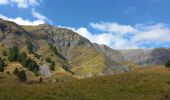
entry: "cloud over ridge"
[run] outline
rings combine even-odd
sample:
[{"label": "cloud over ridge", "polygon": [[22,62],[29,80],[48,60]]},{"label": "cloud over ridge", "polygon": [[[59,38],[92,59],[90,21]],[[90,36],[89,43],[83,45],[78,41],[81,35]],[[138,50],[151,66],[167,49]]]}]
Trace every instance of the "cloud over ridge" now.
[{"label": "cloud over ridge", "polygon": [[145,48],[150,48],[164,46],[164,47],[169,46],[166,44],[170,44],[170,28],[164,24],[162,23],[147,25],[142,24],[138,24],[134,26],[128,25],[124,25],[113,22],[100,22],[98,23],[90,23],[91,28],[92,28],[99,31],[99,33],[95,33],[91,32],[86,28],[84,27],[76,28],[66,27],[76,32],[90,40],[91,42],[100,44],[104,44],[109,46],[115,49],[126,49]]}]

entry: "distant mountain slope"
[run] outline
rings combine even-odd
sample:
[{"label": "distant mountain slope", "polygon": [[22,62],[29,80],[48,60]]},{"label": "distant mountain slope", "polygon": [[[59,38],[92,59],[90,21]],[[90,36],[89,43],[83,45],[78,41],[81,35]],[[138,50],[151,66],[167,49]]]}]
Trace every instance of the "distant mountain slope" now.
[{"label": "distant mountain slope", "polygon": [[120,50],[120,51],[124,57],[126,61],[128,61],[138,64],[142,65],[153,64],[165,64],[166,61],[170,59],[170,49],[166,48],[157,48],[153,49],[136,49],[124,50]]}]

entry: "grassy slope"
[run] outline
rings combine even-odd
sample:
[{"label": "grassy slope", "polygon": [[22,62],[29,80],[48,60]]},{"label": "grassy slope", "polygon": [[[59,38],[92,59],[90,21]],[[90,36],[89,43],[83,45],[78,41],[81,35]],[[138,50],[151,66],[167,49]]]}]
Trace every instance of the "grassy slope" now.
[{"label": "grassy slope", "polygon": [[102,72],[102,71],[106,66],[104,60],[105,60],[104,55],[101,54],[97,52],[91,48],[82,47],[78,47],[73,49],[70,51],[71,58],[70,61],[71,59],[71,64],[74,65],[72,71],[75,72],[76,75],[87,75],[87,73],[94,74]]},{"label": "grassy slope", "polygon": [[133,72],[132,72],[109,76],[97,77],[87,79],[77,80],[72,80],[65,82],[60,82],[52,84],[33,84],[31,85],[20,83],[16,80],[14,76],[8,75],[4,75],[0,74],[0,95],[1,93],[0,99],[7,100],[23,100],[21,99],[28,100],[45,100],[49,99],[58,100],[161,100],[169,100],[170,98],[170,72],[169,70],[163,67],[157,66],[152,67],[152,66],[148,68],[139,69]]}]

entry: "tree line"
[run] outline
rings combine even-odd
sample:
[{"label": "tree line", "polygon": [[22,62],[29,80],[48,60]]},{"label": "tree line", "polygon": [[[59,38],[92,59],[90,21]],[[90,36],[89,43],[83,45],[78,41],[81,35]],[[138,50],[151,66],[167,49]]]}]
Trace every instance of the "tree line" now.
[{"label": "tree line", "polygon": [[[20,63],[26,68],[31,71],[37,76],[39,75],[38,70],[39,72],[39,66],[34,60],[29,57],[28,57],[26,52],[20,52],[18,47],[13,47],[9,49],[9,53],[8,58],[9,61],[14,62],[16,61]],[[31,52],[30,52],[28,53],[33,53]]]}]

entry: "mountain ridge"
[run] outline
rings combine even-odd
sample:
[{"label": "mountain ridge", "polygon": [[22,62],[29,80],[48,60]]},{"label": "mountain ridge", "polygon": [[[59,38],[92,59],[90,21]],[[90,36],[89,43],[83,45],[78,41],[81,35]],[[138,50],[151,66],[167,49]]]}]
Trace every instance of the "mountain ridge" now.
[{"label": "mountain ridge", "polygon": [[[47,58],[51,58],[56,64],[55,69],[59,68],[63,68],[75,75],[86,77],[90,77],[94,75],[104,75],[130,71],[136,66],[130,66],[134,64],[140,65],[157,64],[163,64],[168,60],[170,59],[170,49],[166,48],[144,49],[119,50],[117,50],[113,49],[108,46],[94,43],[92,43],[86,38],[71,30],[64,28],[54,27],[50,25],[45,24],[34,26],[29,26],[17,25],[16,23],[0,19],[0,39],[2,43],[7,49],[12,47],[13,46],[18,46],[22,49],[27,47],[25,46],[29,43],[33,44],[33,50],[35,54],[41,55],[41,59],[44,64],[46,64],[45,59]],[[37,59],[36,59],[34,60],[41,61]]]}]

